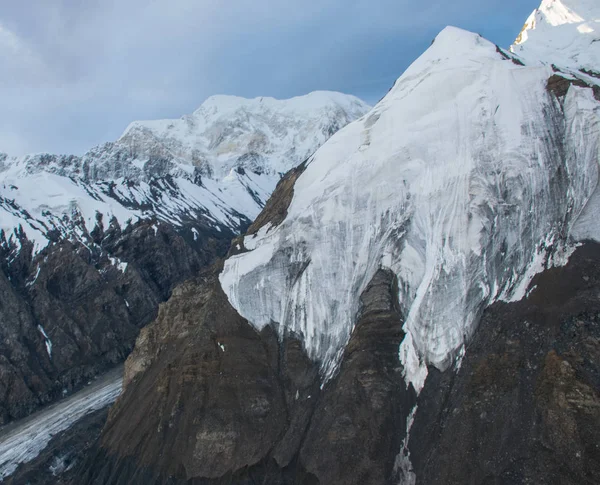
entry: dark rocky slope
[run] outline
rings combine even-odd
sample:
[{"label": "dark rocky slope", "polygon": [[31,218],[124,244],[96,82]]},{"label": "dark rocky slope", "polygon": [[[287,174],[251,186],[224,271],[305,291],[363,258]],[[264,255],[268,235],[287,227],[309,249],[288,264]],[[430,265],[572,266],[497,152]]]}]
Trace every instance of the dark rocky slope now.
[{"label": "dark rocky slope", "polygon": [[161,307],[157,321],[144,329],[134,352],[127,361],[124,393],[111,410],[97,453],[90,455],[81,470],[89,484],[228,484],[232,483],[309,484],[379,484],[393,481],[397,473],[395,462],[405,430],[407,414],[414,400],[414,390],[406,390],[397,357],[397,349],[402,337],[402,319],[393,302],[397,299],[395,282],[389,272],[379,271],[362,297],[363,309],[354,334],[345,352],[339,374],[321,390],[317,366],[307,358],[300,342],[292,335],[286,335],[280,343],[271,326],[259,333],[233,310],[213,274],[207,274],[176,289],[171,299]]},{"label": "dark rocky slope", "polygon": [[100,220],[95,231],[88,235],[88,244],[58,239],[32,258],[31,245],[24,239],[19,250],[2,244],[0,254],[0,423],[23,417],[41,405],[52,401],[86,382],[91,377],[124,360],[132,349],[140,329],[156,317],[159,303],[167,299],[175,285],[187,279],[225,253],[234,234],[227,230],[219,231],[191,223],[201,237],[195,236],[187,226],[178,229],[166,224],[153,221],[142,221],[123,230],[114,223],[105,230]]},{"label": "dark rocky slope", "polygon": [[600,244],[590,243],[578,248],[565,267],[549,269],[534,279],[535,288],[526,299],[515,303],[497,303],[486,311],[458,372],[441,373],[432,369],[418,401],[418,411],[411,431],[409,447],[418,483],[430,485],[503,484],[600,484]]},{"label": "dark rocky slope", "polygon": [[[385,484],[412,483],[401,460],[396,461],[405,436],[407,416],[415,404],[414,392],[405,388],[397,356],[403,318],[395,307],[395,284],[390,273],[379,271],[362,297],[362,312],[337,374],[321,391],[316,366],[307,359],[298,340],[289,334],[279,343],[271,326],[258,333],[232,309],[212,273],[180,287],[161,309],[158,320],[145,329],[127,365],[127,389],[111,412],[98,449],[86,459],[84,484],[106,484]],[[577,249],[566,267],[547,270],[534,280],[535,288],[523,302],[496,304],[487,310],[458,371],[454,368],[443,373],[432,369],[420,397],[408,447],[417,484],[591,484],[600,481],[600,286],[600,244],[589,243]]]}]

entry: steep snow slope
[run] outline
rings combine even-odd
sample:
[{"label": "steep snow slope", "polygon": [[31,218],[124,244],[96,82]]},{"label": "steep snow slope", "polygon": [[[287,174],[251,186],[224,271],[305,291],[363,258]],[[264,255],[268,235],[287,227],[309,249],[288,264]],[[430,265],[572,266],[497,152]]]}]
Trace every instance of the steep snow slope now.
[{"label": "steep snow slope", "polygon": [[[499,299],[521,299],[533,274],[545,267],[566,261],[571,228],[596,187],[598,179],[600,108],[591,88],[573,85],[559,100],[546,86],[554,72],[548,63],[533,62],[526,66],[480,36],[454,28],[445,28],[428,51],[400,77],[391,91],[369,114],[337,133],[318,151],[296,183],[286,219],[278,227],[264,226],[257,235],[244,237],[245,252],[227,260],[220,281],[232,305],[257,328],[275,322],[302,334],[310,354],[321,361],[327,376],[332,373],[355,323],[361,293],[379,267],[391,268],[398,277],[407,335],[399,351],[408,379],[418,391],[425,381],[427,363],[444,369],[459,357],[485,306]],[[528,41],[532,52],[544,52],[543,47]]]},{"label": "steep snow slope", "polygon": [[600,3],[595,0],[543,0],[539,8],[535,10],[527,20],[521,33],[510,50],[530,61],[541,61],[547,63],[553,63],[563,68],[582,69],[598,73],[600,66]]},{"label": "steep snow slope", "polygon": [[228,96],[211,97],[193,114],[177,120],[133,122],[119,140],[92,149],[82,157],[41,154],[12,159],[0,154],[0,232],[0,241],[19,247],[22,235],[34,243],[37,251],[56,235],[85,242],[101,216],[105,225],[115,221],[122,227],[141,218],[154,217],[179,227],[185,221],[199,221],[210,227],[238,231],[258,214],[283,172],[302,162],[335,132],[367,111],[369,107],[356,98],[338,93],[317,92],[285,101],[262,97],[252,100]]}]

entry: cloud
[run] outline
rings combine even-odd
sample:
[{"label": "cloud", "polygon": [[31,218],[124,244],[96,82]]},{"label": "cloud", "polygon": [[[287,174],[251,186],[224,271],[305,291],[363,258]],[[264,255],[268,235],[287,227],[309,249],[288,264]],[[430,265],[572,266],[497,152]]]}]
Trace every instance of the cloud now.
[{"label": "cloud", "polygon": [[118,137],[132,119],[178,117],[193,110],[208,96],[219,93],[255,96],[289,97],[320,88],[350,92],[373,102],[380,98],[412,60],[424,50],[438,31],[448,23],[479,32],[505,46],[516,36],[525,18],[538,2],[534,0],[491,0],[485,3],[472,0],[410,2],[406,0],[232,0],[228,2],[206,0],[31,0],[24,2],[7,2],[0,14],[0,150],[19,155],[30,151],[82,152],[96,144]]}]

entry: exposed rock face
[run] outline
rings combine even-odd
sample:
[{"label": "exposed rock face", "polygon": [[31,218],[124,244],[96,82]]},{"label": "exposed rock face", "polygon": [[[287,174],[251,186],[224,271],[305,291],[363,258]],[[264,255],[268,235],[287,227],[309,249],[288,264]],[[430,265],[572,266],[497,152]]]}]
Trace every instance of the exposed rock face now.
[{"label": "exposed rock face", "polygon": [[125,359],[131,350],[140,329],[156,317],[158,304],[168,298],[173,287],[224,254],[234,233],[225,231],[207,231],[195,240],[191,235],[167,225],[144,221],[123,230],[113,225],[105,232],[99,229],[94,235],[98,243],[88,246],[63,240],[50,245],[33,258],[25,250],[17,253],[18,260],[10,261],[10,254],[3,255],[0,276],[0,423],[23,417],[39,406],[77,387],[96,374]]},{"label": "exposed rock face", "polygon": [[247,232],[248,235],[256,234],[264,226],[269,223],[274,226],[280,224],[285,218],[294,194],[294,186],[298,178],[304,171],[308,162],[308,160],[298,166],[290,169],[278,184],[272,195],[267,202],[264,208],[254,222],[252,223]]},{"label": "exposed rock face", "polygon": [[402,375],[402,367],[398,359],[397,350],[404,336],[402,329],[403,319],[397,305],[398,287],[394,276],[390,271],[378,270],[361,297],[361,310],[352,336],[342,358],[339,374],[325,386],[322,397],[317,406],[301,452],[301,459],[309,471],[319,478],[319,484],[345,484],[349,485],[397,483],[399,478],[394,465],[406,432],[407,417],[413,405],[415,394],[411,386],[407,391]]},{"label": "exposed rock face", "polygon": [[547,270],[533,281],[535,288],[525,300],[514,303],[497,303],[487,310],[457,373],[451,370],[442,373],[432,369],[418,401],[418,408],[410,436],[409,446],[418,484],[592,484],[600,483],[600,302],[600,245],[593,243],[578,249],[565,267]]},{"label": "exposed rock face", "polygon": [[[535,289],[521,302],[495,304],[487,310],[460,367],[442,373],[433,368],[417,401],[413,389],[406,390],[396,352],[402,336],[402,318],[395,304],[396,285],[392,273],[379,271],[362,295],[362,311],[337,374],[320,392],[317,365],[308,360],[299,341],[290,336],[279,345],[270,325],[259,334],[232,309],[211,275],[178,288],[170,301],[162,306],[157,322],[147,327],[128,363],[128,386],[112,412],[98,452],[88,458],[86,484],[382,484],[411,483],[433,484],[528,483],[595,484],[600,478],[600,379],[600,245],[591,242],[576,251],[566,267],[547,270],[534,280]],[[407,417],[417,402],[417,411],[410,433],[409,450],[414,476],[394,463],[406,434]]]},{"label": "exposed rock face", "polygon": [[406,389],[397,357],[397,348],[403,336],[401,316],[393,302],[397,299],[397,288],[391,273],[382,271],[377,273],[363,295],[363,308],[354,334],[344,355],[339,374],[321,390],[317,364],[309,360],[300,342],[289,334],[280,343],[271,326],[259,333],[231,308],[213,273],[175,289],[171,299],[161,307],[157,321],[145,329],[126,365],[126,389],[110,413],[98,453],[90,458],[83,468],[87,470],[86,484],[185,484],[266,483],[289,484],[387,484],[395,475],[395,459],[400,449],[408,413],[414,400],[414,391]]},{"label": "exposed rock face", "polygon": [[[0,361],[0,392],[4,399],[2,413],[4,417],[17,415],[22,412],[23,406],[28,406],[35,397],[35,393],[40,386],[40,382],[30,383],[25,382],[22,375],[12,362],[16,360],[27,361],[29,343],[33,346],[37,345],[36,351],[42,356],[44,352],[43,343],[38,337],[35,324],[28,306],[15,292],[5,275],[0,272],[0,321],[2,325],[3,333]],[[40,364],[33,362],[38,368],[38,374]]]},{"label": "exposed rock face", "polygon": [[[157,321],[145,329],[136,350],[127,361],[124,397],[113,407],[102,441],[103,451],[129,460],[117,459],[108,466],[100,459],[93,460],[99,472],[93,481],[100,483],[160,483],[172,475],[181,481],[194,477],[217,479],[258,463],[268,454],[285,430],[287,419],[286,401],[280,380],[286,374],[291,381],[307,381],[309,387],[315,387],[316,372],[303,379],[302,373],[311,371],[311,366],[297,345],[291,345],[290,365],[279,371],[279,350],[276,335],[271,331],[260,335],[231,308],[211,273],[195,282],[189,282],[176,289],[171,299],[161,307]],[[300,388],[304,400],[309,391]],[[172,432],[184,428],[186,433]],[[291,365],[298,358],[299,364]]]},{"label": "exposed rock face", "polygon": [[595,99],[600,101],[600,86],[587,83],[579,79],[570,79],[558,74],[554,74],[547,80],[547,90],[553,93],[556,97],[561,98],[566,96],[571,85],[574,86],[592,89]]}]

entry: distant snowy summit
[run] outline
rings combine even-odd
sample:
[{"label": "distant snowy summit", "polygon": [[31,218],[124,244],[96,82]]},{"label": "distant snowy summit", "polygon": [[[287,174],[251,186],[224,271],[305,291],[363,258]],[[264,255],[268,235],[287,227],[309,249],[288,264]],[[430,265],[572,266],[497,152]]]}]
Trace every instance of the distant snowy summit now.
[{"label": "distant snowy summit", "polygon": [[[16,158],[0,155],[0,245],[26,237],[39,249],[47,244],[50,232],[69,238],[86,239],[102,215],[105,224],[114,219],[123,227],[132,221],[152,217],[177,226],[200,219],[207,225],[238,231],[258,214],[283,173],[304,161],[335,132],[368,111],[370,107],[356,97],[334,92],[316,92],[286,100],[267,98],[246,99],[233,96],[214,96],[208,99],[194,113],[175,120],[140,121],[132,123],[118,140],[93,148],[83,156],[38,154]],[[77,220],[78,234],[75,238],[72,220]]]},{"label": "distant snowy summit", "polygon": [[598,71],[600,67],[600,3],[596,0],[543,0],[539,8],[533,11],[511,49],[511,51],[529,61],[551,63],[562,67],[594,73],[600,78]]},{"label": "distant snowy summit", "polygon": [[281,174],[302,162],[339,129],[366,113],[371,108],[356,97],[335,92],[320,91],[285,100],[263,97],[252,99],[221,95],[209,97],[193,114],[177,119],[137,121],[130,124],[118,140],[94,148],[81,157],[38,154],[12,160],[12,164],[30,173],[41,171],[81,178],[87,181],[112,180],[123,178],[139,181],[169,174],[179,176],[198,174],[216,179],[223,178],[234,168],[248,169],[256,173]]},{"label": "distant snowy summit", "polygon": [[144,121],[132,123],[118,141],[119,145],[127,146],[132,154],[139,158],[156,158],[167,154],[179,163],[191,165],[212,176],[223,177],[233,168],[242,168],[257,172],[272,173],[283,173],[302,162],[332,135],[345,125],[363,115],[370,107],[355,97],[333,92],[315,92],[308,95],[285,100],[264,97],[249,99],[230,96],[214,96],[208,99],[192,114],[177,120]]}]

